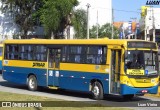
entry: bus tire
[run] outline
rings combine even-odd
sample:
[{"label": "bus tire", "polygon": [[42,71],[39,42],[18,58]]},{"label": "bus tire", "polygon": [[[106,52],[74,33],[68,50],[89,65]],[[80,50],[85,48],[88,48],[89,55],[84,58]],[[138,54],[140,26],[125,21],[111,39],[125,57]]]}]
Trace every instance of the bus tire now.
[{"label": "bus tire", "polygon": [[101,84],[101,83],[96,81],[96,82],[93,83],[92,86],[91,90],[93,98],[93,99],[98,100],[102,100],[104,96],[103,92],[103,88]]},{"label": "bus tire", "polygon": [[37,80],[35,76],[34,75],[30,75],[28,79],[28,89],[32,91],[36,91],[37,89]]},{"label": "bus tire", "polygon": [[126,100],[132,100],[134,96],[134,94],[130,94],[128,95],[123,95],[123,99]]}]

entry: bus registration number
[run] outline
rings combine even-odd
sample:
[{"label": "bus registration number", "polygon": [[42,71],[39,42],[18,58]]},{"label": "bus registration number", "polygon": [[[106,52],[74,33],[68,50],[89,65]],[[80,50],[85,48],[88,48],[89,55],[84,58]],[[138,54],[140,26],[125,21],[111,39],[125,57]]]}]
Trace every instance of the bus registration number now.
[{"label": "bus registration number", "polygon": [[144,75],[144,70],[136,69],[128,69],[127,72],[128,75]]}]

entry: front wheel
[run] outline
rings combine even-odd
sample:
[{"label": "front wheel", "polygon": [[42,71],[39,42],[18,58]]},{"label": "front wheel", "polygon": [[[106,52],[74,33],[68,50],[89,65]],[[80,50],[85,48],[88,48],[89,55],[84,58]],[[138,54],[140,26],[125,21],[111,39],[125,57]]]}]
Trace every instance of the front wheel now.
[{"label": "front wheel", "polygon": [[29,76],[28,81],[28,86],[29,90],[33,91],[37,90],[37,80],[35,76],[34,75],[30,75],[32,76]]},{"label": "front wheel", "polygon": [[92,85],[92,89],[91,90],[93,97],[93,99],[98,100],[99,100],[103,99],[104,95],[103,92],[103,88],[101,84],[102,83],[96,82],[95,81]]}]

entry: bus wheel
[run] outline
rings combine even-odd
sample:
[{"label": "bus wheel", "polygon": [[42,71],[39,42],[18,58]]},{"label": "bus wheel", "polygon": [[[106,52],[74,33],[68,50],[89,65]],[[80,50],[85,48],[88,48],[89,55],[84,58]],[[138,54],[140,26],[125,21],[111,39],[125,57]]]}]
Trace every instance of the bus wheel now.
[{"label": "bus wheel", "polygon": [[102,83],[100,83],[96,81],[96,83],[95,81],[92,85],[91,93],[92,91],[93,99],[98,100],[104,99],[103,98],[104,94],[103,93],[103,88],[101,84]]},{"label": "bus wheel", "polygon": [[33,91],[37,90],[37,81],[35,76],[34,75],[30,75],[32,76],[29,76],[28,81],[28,86],[29,90]]},{"label": "bus wheel", "polygon": [[134,96],[134,94],[129,94],[131,95],[123,95],[124,100],[131,100]]}]

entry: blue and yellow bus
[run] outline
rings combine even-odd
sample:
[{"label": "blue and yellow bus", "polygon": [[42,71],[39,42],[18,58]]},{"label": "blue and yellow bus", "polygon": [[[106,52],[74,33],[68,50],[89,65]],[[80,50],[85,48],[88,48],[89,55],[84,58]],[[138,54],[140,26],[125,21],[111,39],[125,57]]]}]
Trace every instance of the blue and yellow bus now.
[{"label": "blue and yellow bus", "polygon": [[0,75],[2,72],[2,60],[3,48],[3,44],[0,44]]},{"label": "blue and yellow bus", "polygon": [[136,95],[142,95],[148,93],[153,94],[157,94],[159,80],[158,79],[159,66],[158,65],[158,51],[157,44],[153,42],[146,41],[140,40],[113,40],[109,39],[73,40],[68,40],[34,39],[28,39],[26,40],[6,40],[4,43],[3,74],[2,72],[3,79],[12,82],[20,84],[26,84],[30,90],[34,91],[38,89],[39,86],[58,89],[64,89],[87,92],[92,93],[94,100],[103,99],[104,94],[110,94],[121,95],[125,98],[132,98]]}]

